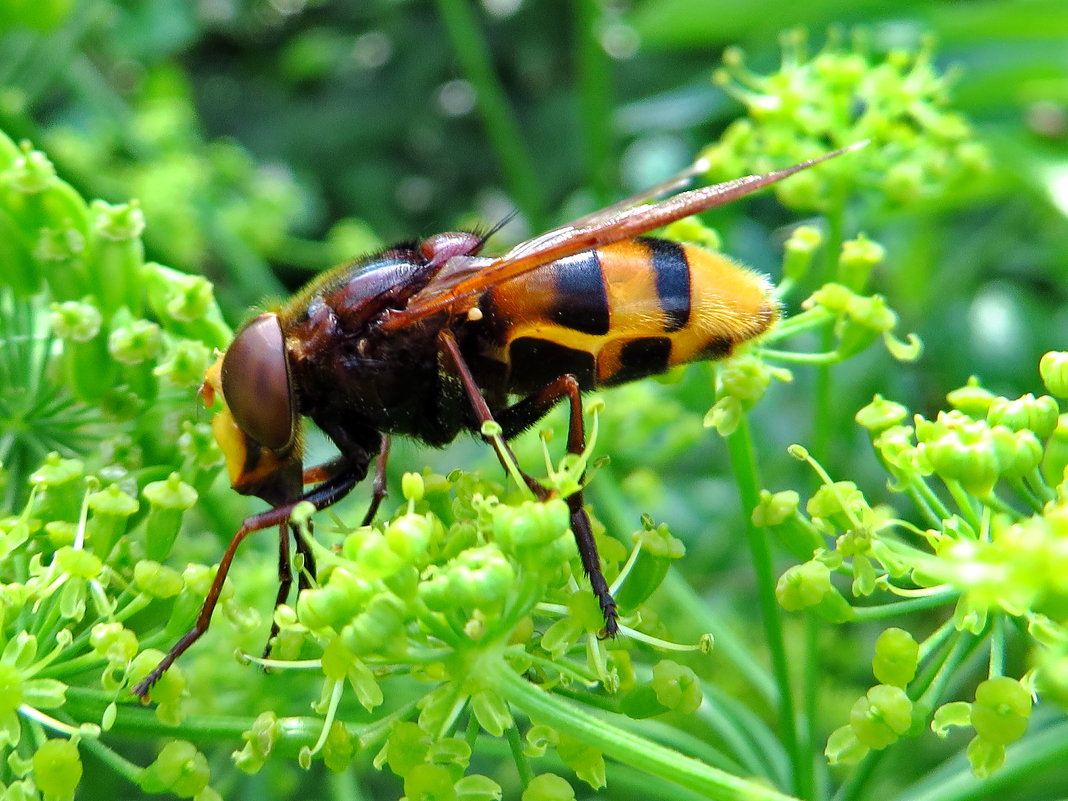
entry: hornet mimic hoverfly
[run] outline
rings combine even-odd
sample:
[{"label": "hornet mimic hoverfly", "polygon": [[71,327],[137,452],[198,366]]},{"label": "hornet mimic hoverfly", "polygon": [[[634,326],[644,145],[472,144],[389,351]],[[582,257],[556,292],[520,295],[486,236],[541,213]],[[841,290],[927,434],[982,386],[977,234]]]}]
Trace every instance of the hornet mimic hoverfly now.
[{"label": "hornet mimic hoverfly", "polygon": [[[780,309],[767,280],[714,252],[643,235],[679,219],[737,199],[860,145],[854,145],[785,169],[682,192],[653,203],[646,202],[680,187],[686,176],[524,242],[497,259],[479,255],[487,237],[465,232],[442,233],[418,242],[403,243],[321,274],[280,309],[254,317],[206,374],[202,392],[208,404],[221,395],[222,407],[213,418],[213,430],[225,456],[233,489],[265,500],[272,507],[245,520],[226,550],[195,625],[133,691],[142,698],[172,663],[206,631],[237,547],[252,531],[279,527],[279,587],[276,604],[285,602],[293,582],[289,550],[289,520],[296,505],[306,500],[320,510],[341,500],[376,465],[371,504],[364,522],[369,524],[385,494],[385,468],[391,434],[408,436],[440,448],[465,431],[479,433],[486,422],[497,421],[504,436],[491,441],[503,463],[510,458],[505,441],[530,427],[564,398],[571,408],[567,451],[580,454],[584,446],[581,392],[658,374],[679,363],[726,358],[737,345],[764,334],[778,319]],[[617,608],[601,570],[591,527],[580,491],[567,498],[581,562],[604,616],[603,636],[617,634]],[[305,470],[302,459],[302,417],[309,417],[335,444],[340,454],[328,462]],[[315,575],[311,552],[294,529],[296,546],[310,575]],[[535,495],[545,500],[549,491],[524,474]]]}]

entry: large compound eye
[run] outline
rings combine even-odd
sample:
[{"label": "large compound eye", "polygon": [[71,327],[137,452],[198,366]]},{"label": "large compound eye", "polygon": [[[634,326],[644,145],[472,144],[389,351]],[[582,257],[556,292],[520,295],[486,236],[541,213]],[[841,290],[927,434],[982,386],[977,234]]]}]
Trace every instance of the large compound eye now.
[{"label": "large compound eye", "polygon": [[256,318],[240,331],[224,355],[222,365],[222,387],[224,399],[240,429],[252,439],[271,450],[280,451],[290,444],[294,436],[295,422],[293,393],[283,335],[277,316],[273,314],[263,314]]}]

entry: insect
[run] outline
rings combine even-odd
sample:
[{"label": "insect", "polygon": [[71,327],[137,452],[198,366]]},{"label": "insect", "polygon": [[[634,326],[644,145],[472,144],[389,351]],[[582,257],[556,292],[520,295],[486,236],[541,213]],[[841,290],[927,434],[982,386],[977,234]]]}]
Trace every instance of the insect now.
[{"label": "insect", "polygon": [[[780,310],[766,279],[708,250],[642,235],[683,217],[729,202],[861,145],[854,145],[788,168],[678,193],[654,203],[645,202],[678,187],[671,183],[528,240],[497,259],[479,255],[487,237],[459,231],[398,245],[323,273],[276,311],[258,315],[240,329],[229,348],[208,371],[202,391],[209,405],[218,394],[224,402],[212,421],[235,491],[265,500],[272,508],[247,518],[229,543],[195,625],[133,691],[143,699],[160,676],[206,631],[237,547],[251,532],[279,527],[279,605],[286,600],[293,583],[289,549],[290,517],[297,503],[308,501],[320,510],[342,499],[375,466],[372,500],[364,524],[371,522],[385,494],[385,469],[391,435],[405,435],[441,447],[465,431],[479,433],[484,423],[496,420],[506,440],[531,426],[562,399],[570,405],[568,452],[580,453],[584,446],[581,392],[652,376],[684,362],[724,358],[739,344],[764,334],[777,320]],[[582,565],[603,612],[605,637],[618,633],[617,610],[602,571],[581,491],[567,498]],[[302,458],[302,423],[307,416],[336,444],[338,457],[305,470]],[[315,574],[312,553],[294,529],[293,537],[310,576]],[[531,478],[523,476],[538,498],[547,499],[549,492]],[[502,463],[511,456],[500,438],[492,441]]]}]

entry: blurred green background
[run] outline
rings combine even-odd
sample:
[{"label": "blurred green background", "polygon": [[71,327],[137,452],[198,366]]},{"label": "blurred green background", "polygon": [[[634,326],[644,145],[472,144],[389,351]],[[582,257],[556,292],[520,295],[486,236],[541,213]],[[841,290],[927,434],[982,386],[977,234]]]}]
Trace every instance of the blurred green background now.
[{"label": "blurred green background", "polygon": [[[888,247],[888,259],[874,280],[903,318],[899,331],[917,331],[927,346],[922,361],[902,367],[877,348],[835,371],[840,431],[833,444],[835,477],[880,477],[851,415],[878,391],[929,414],[972,373],[1010,397],[1038,389],[1038,356],[1068,339],[1068,3],[836,0],[788,4],[773,0],[640,0],[633,2],[486,0],[316,2],[4,0],[0,6],[0,128],[48,151],[61,175],[88,198],[139,199],[147,215],[147,258],[211,277],[232,325],[266,296],[284,296],[322,268],[391,241],[497,221],[517,207],[522,215],[501,237],[501,246],[650,185],[684,166],[744,109],[709,79],[727,45],[742,46],[754,71],[771,72],[779,62],[781,31],[803,26],[818,49],[831,27],[865,26],[874,51],[916,47],[933,35],[938,66],[958,74],[951,103],[970,118],[992,155],[992,172],[965,192],[863,219],[867,232]],[[626,531],[644,510],[668,521],[692,551],[681,569],[700,590],[714,581],[719,592],[752,583],[744,560],[720,529],[737,515],[736,489],[724,477],[725,451],[699,424],[712,399],[705,368],[694,368],[674,386],[615,390],[600,445],[629,500],[589,496],[609,525]],[[759,270],[775,273],[786,226],[800,221],[766,196],[709,215],[728,251]],[[755,413],[767,486],[796,484],[803,469],[781,455],[788,442],[805,441],[810,423],[803,370],[792,387],[777,387]],[[467,442],[437,462],[443,469],[491,461],[480,443]],[[663,392],[657,419],[628,420],[632,392]],[[396,469],[417,469],[434,456],[404,446],[392,460]]]}]

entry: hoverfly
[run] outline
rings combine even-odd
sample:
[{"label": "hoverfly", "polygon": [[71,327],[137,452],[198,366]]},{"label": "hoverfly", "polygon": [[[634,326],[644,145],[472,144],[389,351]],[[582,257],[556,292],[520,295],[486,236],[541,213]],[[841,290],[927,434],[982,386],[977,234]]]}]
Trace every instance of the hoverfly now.
[{"label": "hoverfly", "polygon": [[[644,236],[647,232],[746,195],[821,162],[860,147],[863,142],[784,169],[682,192],[654,203],[647,202],[678,188],[687,176],[523,242],[496,259],[479,255],[488,237],[466,232],[439,233],[420,242],[406,242],[324,272],[278,310],[261,314],[246,323],[207,374],[201,391],[209,405],[221,394],[222,406],[213,419],[213,431],[225,455],[233,489],[265,500],[272,508],[246,519],[227,547],[195,625],[132,692],[143,698],[168,667],[206,631],[237,547],[250,532],[279,527],[279,589],[275,605],[285,602],[293,582],[289,553],[289,519],[298,502],[309,501],[320,511],[345,497],[376,463],[372,500],[363,524],[369,524],[385,494],[385,469],[391,435],[405,435],[440,448],[465,431],[478,433],[486,422],[497,421],[506,441],[534,424],[562,399],[571,407],[567,451],[580,454],[584,446],[581,392],[660,374],[676,364],[727,357],[737,345],[764,334],[780,316],[768,279],[700,247]],[[591,527],[580,491],[567,498],[581,562],[604,616],[604,637],[618,631],[616,606],[601,570]],[[305,470],[302,459],[302,417],[309,417],[334,443],[340,454],[329,462]],[[294,529],[295,541],[309,574],[314,576],[312,553]],[[524,474],[535,495],[545,500],[549,491]],[[498,449],[502,464],[511,455]]]}]

